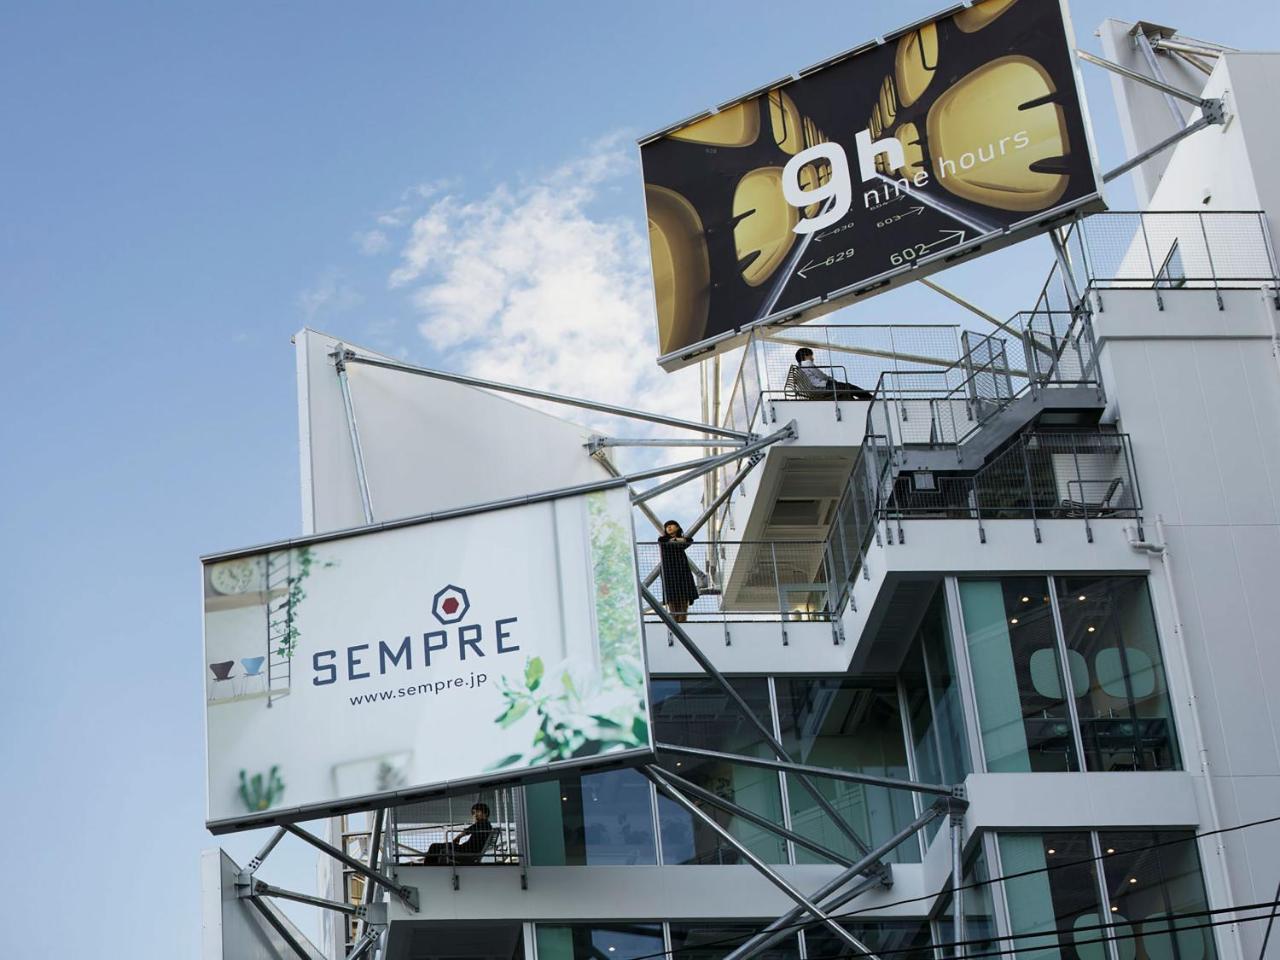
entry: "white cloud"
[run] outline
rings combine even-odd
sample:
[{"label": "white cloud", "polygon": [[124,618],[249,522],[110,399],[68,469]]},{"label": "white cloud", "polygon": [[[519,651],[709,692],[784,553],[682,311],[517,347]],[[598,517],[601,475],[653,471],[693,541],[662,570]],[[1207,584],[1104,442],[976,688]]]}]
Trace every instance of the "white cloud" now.
[{"label": "white cloud", "polygon": [[390,239],[384,230],[376,228],[357,233],[354,238],[361,252],[368,256],[376,255],[388,249],[391,243]]},{"label": "white cloud", "polygon": [[335,271],[327,271],[313,288],[301,292],[298,296],[298,304],[309,324],[319,317],[340,313],[360,304],[363,300],[362,296],[354,289]]},{"label": "white cloud", "polygon": [[[597,216],[592,210],[603,191],[640,175],[629,143],[616,135],[589,146],[582,156],[528,182],[498,185],[482,198],[464,198],[449,192],[438,193],[413,223],[401,252],[401,261],[387,279],[391,287],[405,289],[420,318],[419,331],[450,368],[482,377],[698,420],[697,371],[666,374],[656,366],[656,340],[647,241],[642,224],[626,218]],[[617,436],[653,434],[643,422],[613,420],[604,426]],[[696,511],[698,483],[680,490],[681,509],[685,517]],[[569,419],[590,420],[590,413],[560,406],[554,412]],[[688,459],[697,453],[685,447],[666,459]],[[669,428],[654,428],[663,435],[691,435]]]}]

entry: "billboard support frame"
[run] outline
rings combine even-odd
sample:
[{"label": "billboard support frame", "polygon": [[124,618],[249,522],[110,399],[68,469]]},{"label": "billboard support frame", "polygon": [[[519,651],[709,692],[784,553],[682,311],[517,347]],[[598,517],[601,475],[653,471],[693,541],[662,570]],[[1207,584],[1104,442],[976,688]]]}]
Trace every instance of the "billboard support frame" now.
[{"label": "billboard support frame", "polygon": [[366,524],[373,524],[374,518],[371,497],[362,448],[346,368],[346,356],[349,351],[340,343],[335,351],[329,355],[333,360],[339,382],[353,455],[358,488],[360,493],[363,512]]},{"label": "billboard support frame", "polygon": [[342,353],[345,363],[357,363],[456,383],[590,410],[631,419],[641,420],[680,429],[736,439],[746,442],[752,439],[751,434],[710,424],[702,423],[607,403],[453,373],[390,360],[360,355],[348,348]]},{"label": "billboard support frame", "polygon": [[[400,884],[394,879],[369,866],[294,824],[287,824],[283,828],[354,871],[374,883],[379,884],[398,897],[405,906],[415,913],[419,912],[419,898],[417,888]],[[373,847],[372,843],[370,858],[374,860]]]},{"label": "billboard support frame", "polygon": [[288,929],[275,914],[270,906],[262,897],[252,896],[247,899],[262,917],[296,954],[303,960],[311,960],[311,954],[302,946]]}]

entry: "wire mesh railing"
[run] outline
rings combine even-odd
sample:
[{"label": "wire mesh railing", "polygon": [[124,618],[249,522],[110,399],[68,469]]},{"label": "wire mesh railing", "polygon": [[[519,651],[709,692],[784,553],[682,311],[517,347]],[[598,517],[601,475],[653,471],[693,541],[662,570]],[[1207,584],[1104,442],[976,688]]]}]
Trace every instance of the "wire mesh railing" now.
[{"label": "wire mesh railing", "polygon": [[[671,614],[689,621],[828,620],[834,617],[832,567],[825,542],[803,540],[696,542],[685,544],[638,542],[635,546],[639,570],[656,598]],[[645,616],[650,621],[658,619],[655,612],[647,609]]]},{"label": "wire mesh railing", "polygon": [[[520,865],[524,849],[521,825],[523,818],[520,787],[482,789],[460,796],[446,796],[392,808],[385,839],[385,853],[395,864],[437,866]],[[488,814],[478,825],[471,811],[478,805],[483,806]]]},{"label": "wire mesh railing", "polygon": [[1093,541],[1093,522],[1105,518],[1141,518],[1141,496],[1128,435],[1098,431],[1035,431],[1020,434],[980,469],[963,474],[928,471],[893,471],[893,447],[882,437],[869,437],[836,508],[826,543],[836,610],[841,609],[858,574],[866,575],[867,554],[874,542],[904,542],[903,520],[951,519],[975,521],[980,542],[986,542],[985,522],[1009,519],[1032,520],[1039,539],[1041,521],[1068,519],[1082,521],[1088,541]]}]

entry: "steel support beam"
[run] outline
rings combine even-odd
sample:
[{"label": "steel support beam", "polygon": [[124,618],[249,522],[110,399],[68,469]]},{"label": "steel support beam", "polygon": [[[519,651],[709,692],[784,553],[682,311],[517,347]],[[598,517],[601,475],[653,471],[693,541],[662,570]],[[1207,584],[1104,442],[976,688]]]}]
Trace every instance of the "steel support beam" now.
[{"label": "steel support beam", "polygon": [[782,838],[786,839],[842,866],[851,866],[855,861],[791,830],[695,784],[683,777],[661,768],[657,768],[660,774],[675,785],[680,791],[718,807],[732,814]]},{"label": "steel support beam", "polygon": [[[777,767],[795,773],[797,780],[820,808],[831,818],[832,822],[854,845],[860,854],[866,854],[870,848],[804,772],[796,770],[790,755],[769,729],[756,716],[738,693],[693,641],[681,623],[677,622],[646,587],[641,587],[642,596],[703,671],[716,682],[745,718],[755,728],[777,756],[785,760],[787,764]],[[877,863],[873,868],[887,884],[890,880],[887,866]]]},{"label": "steel support beam", "polygon": [[939,284],[927,278],[921,278],[918,282],[937,293],[966,309],[980,318],[1002,330],[1019,341],[1022,336],[1021,332],[1010,326],[1005,322],[986,312],[957,294],[943,287]]},{"label": "steel support beam", "polygon": [[655,767],[645,766],[641,770],[659,789],[696,819],[712,830],[731,846],[753,867],[801,908],[825,924],[837,937],[856,950],[876,960],[868,947],[832,919],[815,903],[806,897],[705,812],[681,793],[667,781]]},{"label": "steel support beam", "polygon": [[264,896],[287,900],[338,912],[355,917],[363,917],[368,909],[363,905],[356,905],[280,888],[254,878],[244,896],[250,899]]},{"label": "steel support beam", "polygon": [[368,955],[382,937],[383,929],[369,927],[353,945],[351,950],[346,956],[346,960],[357,960]]},{"label": "steel support beam", "polygon": [[367,879],[381,885],[394,894],[415,913],[419,910],[418,894],[416,888],[401,885],[395,880],[376,870],[372,870],[366,864],[334,846],[293,824],[288,824],[284,829],[337,860]]},{"label": "steel support beam", "polygon": [[1104,183],[1109,183],[1188,136],[1220,121],[1205,114],[1181,130],[1107,172],[1102,177]]},{"label": "steel support beam", "polygon": [[655,743],[657,752],[777,770],[800,776],[813,776],[938,796],[952,796],[955,792],[953,787],[943,785],[884,777],[798,763],[789,760],[781,761],[665,743]]},{"label": "steel support beam", "polygon": [[269,905],[261,898],[257,896],[248,898],[251,904],[289,947],[303,960],[312,960],[314,954],[305,948],[297,939],[288,928],[275,914]]},{"label": "steel support beam", "polygon": [[[380,867],[379,860],[385,825],[388,812],[386,807],[376,809],[374,817],[369,843],[368,869],[376,873]],[[371,882],[365,882],[362,900],[366,906],[373,903],[376,895],[377,885]],[[370,923],[366,918],[361,925],[361,935],[367,937],[371,931]]]},{"label": "steel support beam", "polygon": [[950,814],[949,822],[952,857],[952,897],[954,957],[958,959],[964,956],[964,945],[965,935],[963,861],[964,835],[963,831],[964,821],[963,813],[953,809]]},{"label": "steel support beam", "polygon": [[1197,106],[1203,106],[1205,102],[1202,97],[1132,70],[1083,50],[1077,49],[1077,56],[1084,61],[1108,70],[1134,82],[1142,84],[1157,90],[1169,96],[1177,98]]},{"label": "steel support beam", "polygon": [[797,436],[795,421],[791,421],[783,428],[763,438],[758,439],[726,454],[694,462],[688,472],[633,496],[632,503],[640,503],[656,497],[706,473],[750,455],[782,440],[793,439]]},{"label": "steel support beam", "polygon": [[741,446],[741,442],[729,439],[722,440],[673,438],[623,438],[595,437],[587,444],[588,448],[635,447],[682,447],[727,448]]},{"label": "steel support beam", "polygon": [[884,359],[894,359],[946,368],[955,366],[956,361],[938,358],[859,346],[843,345],[796,336],[771,335],[766,338],[771,342],[825,350]]},{"label": "steel support beam", "polygon": [[353,354],[339,343],[334,353],[330,355],[333,359],[339,382],[353,455],[358,486],[361,498],[362,508],[366,524],[372,524],[374,520],[371,498],[362,449],[346,368],[346,362]]},{"label": "steel support beam", "polygon": [[580,408],[611,415],[650,422],[671,427],[747,441],[751,439],[748,433],[707,424],[595,401],[448,372],[380,358],[359,355],[346,348],[343,358],[349,363],[357,363],[514,395]]},{"label": "steel support beam", "polygon": [[[1139,51],[1155,79],[1159,82],[1169,86],[1167,79],[1163,73],[1149,39],[1139,26],[1132,33],[1132,41]],[[1175,130],[1185,126],[1186,120],[1176,99],[1170,92],[1164,92],[1164,99],[1173,118]]]},{"label": "steel support beam", "polygon": [[242,872],[248,874],[255,873],[286,833],[284,827],[278,827],[260,850],[246,865]]},{"label": "steel support beam", "polygon": [[[834,878],[813,894],[812,899],[820,902],[833,895],[865,869],[867,865],[874,863],[943,814],[947,808],[946,801],[937,801],[911,823]],[[803,916],[804,910],[797,908],[779,917],[727,955],[723,960],[745,960],[790,934],[794,925]],[[827,904],[826,909],[830,911],[837,909],[869,888],[875,878],[868,878],[866,883],[856,885]]]}]

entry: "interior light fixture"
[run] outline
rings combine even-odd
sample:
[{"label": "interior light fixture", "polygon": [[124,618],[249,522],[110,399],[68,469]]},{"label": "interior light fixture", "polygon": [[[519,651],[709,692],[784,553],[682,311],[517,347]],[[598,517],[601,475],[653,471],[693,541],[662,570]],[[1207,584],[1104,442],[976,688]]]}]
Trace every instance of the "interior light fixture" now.
[{"label": "interior light fixture", "polygon": [[1087,596],[1083,595],[1079,595],[1077,599],[1079,600],[1077,601],[1085,601]]},{"label": "interior light fixture", "polygon": [[1026,603],[1030,602],[1030,597],[1026,596],[1021,597],[1021,602]]},{"label": "interior light fixture", "polygon": [[1052,848],[1048,848],[1047,852],[1050,856],[1056,854],[1056,849]]},{"label": "interior light fixture", "polygon": [[1136,878],[1129,878],[1129,883],[1131,884],[1135,884],[1138,882]]},{"label": "interior light fixture", "polygon": [[1116,852],[1114,848],[1107,848],[1106,853],[1109,854],[1113,854]]},{"label": "interior light fixture", "polygon": [[562,802],[567,802],[568,798],[567,796],[562,796]]},{"label": "interior light fixture", "polygon": [[615,952],[616,948],[614,946],[610,946],[607,948],[609,953],[610,952]]},{"label": "interior light fixture", "polygon": [[1118,907],[1113,905],[1110,909],[1111,912],[1114,913],[1118,912]]},{"label": "interior light fixture", "polygon": [[1019,619],[1015,617],[1010,619],[1010,623],[1015,625],[1019,623]]},{"label": "interior light fixture", "polygon": [[1087,632],[1091,633],[1096,632],[1096,627],[1091,625],[1087,627]]}]

